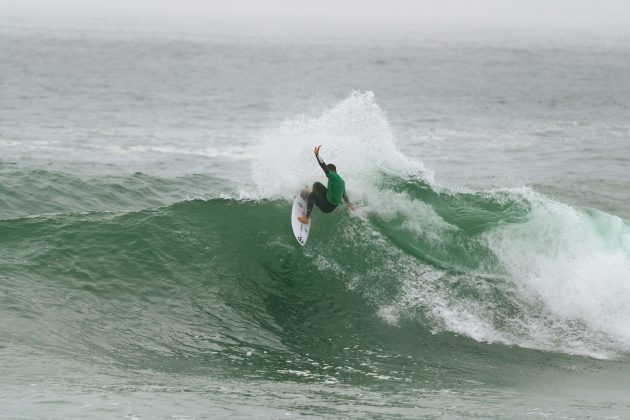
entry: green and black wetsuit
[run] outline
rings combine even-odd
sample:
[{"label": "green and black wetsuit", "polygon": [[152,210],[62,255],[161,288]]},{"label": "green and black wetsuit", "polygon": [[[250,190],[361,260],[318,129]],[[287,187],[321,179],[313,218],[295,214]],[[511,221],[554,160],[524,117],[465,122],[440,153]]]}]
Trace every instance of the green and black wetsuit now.
[{"label": "green and black wetsuit", "polygon": [[322,158],[318,155],[315,155],[320,166],[325,173],[328,179],[327,187],[317,181],[313,184],[311,193],[307,196],[307,209],[306,214],[309,218],[315,204],[319,209],[325,213],[330,213],[339,205],[342,199],[346,202],[349,202],[345,190],[345,182],[338,174],[328,169]]}]

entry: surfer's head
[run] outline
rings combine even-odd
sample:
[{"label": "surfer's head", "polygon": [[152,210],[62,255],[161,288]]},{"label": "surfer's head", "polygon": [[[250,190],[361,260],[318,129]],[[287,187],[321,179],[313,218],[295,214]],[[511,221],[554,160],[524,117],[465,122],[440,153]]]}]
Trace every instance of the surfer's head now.
[{"label": "surfer's head", "polygon": [[336,173],[336,166],[333,164],[330,163],[326,165],[329,170],[335,173]]}]

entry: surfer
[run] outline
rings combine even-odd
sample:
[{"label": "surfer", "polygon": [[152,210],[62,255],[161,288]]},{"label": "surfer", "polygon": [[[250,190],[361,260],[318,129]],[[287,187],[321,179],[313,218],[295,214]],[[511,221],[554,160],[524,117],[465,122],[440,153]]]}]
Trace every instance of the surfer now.
[{"label": "surfer", "polygon": [[333,164],[326,164],[319,155],[320,145],[314,148],[314,153],[319,164],[328,179],[327,187],[318,181],[314,183],[311,191],[306,198],[307,204],[307,209],[304,215],[298,217],[299,221],[304,224],[308,224],[314,204],[324,213],[331,213],[340,204],[343,199],[352,210],[353,208],[349,201],[345,191],[345,183],[341,176],[337,174],[336,166]]}]

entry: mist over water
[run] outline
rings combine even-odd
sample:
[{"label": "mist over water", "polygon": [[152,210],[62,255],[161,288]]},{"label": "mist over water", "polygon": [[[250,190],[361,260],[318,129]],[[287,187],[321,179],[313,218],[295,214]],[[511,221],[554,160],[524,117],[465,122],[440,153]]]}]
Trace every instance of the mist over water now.
[{"label": "mist over water", "polygon": [[[64,29],[26,28],[0,30],[0,50],[3,56],[0,125],[0,325],[0,410],[8,416],[111,417],[220,417],[224,416],[419,417],[541,417],[584,416],[622,418],[627,412],[630,335],[630,184],[627,179],[630,97],[630,45],[618,37],[607,43],[580,38],[507,36],[494,38],[480,32],[445,38],[439,32],[386,37],[355,35],[288,38],[279,32],[258,37],[214,28],[205,32],[139,29]],[[302,186],[323,178],[311,151],[319,143],[324,160],[336,163],[358,212],[340,208],[328,216],[315,211],[309,244],[303,248],[293,239],[288,222],[292,197]]]}]

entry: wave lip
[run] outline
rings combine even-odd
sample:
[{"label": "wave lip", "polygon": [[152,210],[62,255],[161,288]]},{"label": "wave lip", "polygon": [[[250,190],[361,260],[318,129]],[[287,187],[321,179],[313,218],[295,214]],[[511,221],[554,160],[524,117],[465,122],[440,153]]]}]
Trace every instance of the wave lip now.
[{"label": "wave lip", "polygon": [[[443,189],[438,193],[425,184],[401,179],[394,188],[416,192],[396,196],[386,192],[391,204],[381,213],[375,208],[372,218],[374,225],[402,250],[392,274],[402,279],[396,298],[380,305],[379,314],[388,322],[396,324],[402,319],[414,319],[435,332],[448,331],[468,336],[478,341],[496,342],[530,348],[603,358],[617,357],[630,350],[630,226],[620,218],[592,209],[579,209],[558,202],[525,188],[487,193],[453,193]],[[399,211],[392,217],[390,207],[415,209],[411,212]],[[414,217],[425,221],[420,229],[412,223]],[[430,205],[428,211],[422,211],[417,201]]]},{"label": "wave lip", "polygon": [[544,308],[550,324],[564,331],[566,344],[574,344],[578,353],[580,345],[595,352],[611,350],[626,351],[630,348],[630,255],[630,226],[618,217],[592,209],[577,209],[532,193],[532,210],[528,220],[521,224],[502,226],[487,235],[486,240],[508,274],[515,282],[515,286],[525,301]]}]

